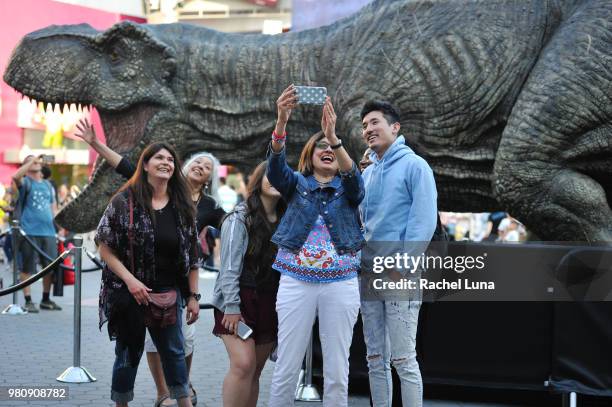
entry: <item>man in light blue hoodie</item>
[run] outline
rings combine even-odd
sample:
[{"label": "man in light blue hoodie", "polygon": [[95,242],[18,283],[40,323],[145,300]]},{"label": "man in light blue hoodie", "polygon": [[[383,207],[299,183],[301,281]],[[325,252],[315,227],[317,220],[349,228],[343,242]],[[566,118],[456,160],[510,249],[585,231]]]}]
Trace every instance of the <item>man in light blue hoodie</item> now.
[{"label": "man in light blue hoodie", "polygon": [[[433,172],[425,160],[415,154],[405,143],[404,137],[399,135],[400,125],[399,113],[388,102],[370,101],[365,104],[361,113],[364,140],[372,151],[370,155],[371,164],[364,170],[365,196],[360,206],[367,242],[400,242],[404,245],[412,245],[404,242],[415,242],[412,247],[421,247],[431,239],[436,227],[437,213],[437,195]],[[392,399],[392,387],[390,363],[394,366],[401,381],[402,403],[404,407],[422,407],[422,381],[415,350],[418,319],[421,302],[417,300],[398,301],[370,300],[362,299],[361,309],[364,328],[371,394],[374,407],[390,407]],[[402,276],[401,271],[391,271],[390,278],[398,281]],[[362,270],[364,274],[372,270]]]}]

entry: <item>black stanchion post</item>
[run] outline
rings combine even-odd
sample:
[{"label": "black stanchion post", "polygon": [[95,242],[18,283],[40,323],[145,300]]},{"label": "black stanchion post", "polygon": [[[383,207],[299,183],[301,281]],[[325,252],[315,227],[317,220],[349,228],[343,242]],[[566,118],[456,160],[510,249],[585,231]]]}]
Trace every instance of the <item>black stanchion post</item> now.
[{"label": "black stanchion post", "polygon": [[63,290],[64,292],[64,270],[58,265],[53,272],[54,276],[55,276],[53,280],[53,296],[62,296],[64,295]]},{"label": "black stanchion post", "polygon": [[305,361],[305,369],[300,374],[300,378],[298,381],[298,386],[296,390],[295,399],[297,401],[303,401],[307,402],[322,401],[320,394],[316,387],[312,383],[312,355],[313,339],[312,332],[311,330],[310,342],[306,352]]},{"label": "black stanchion post", "polygon": [[[19,270],[17,258],[18,258],[18,240],[20,236],[19,231],[20,226],[18,220],[13,220],[11,226],[11,232],[13,255],[13,285],[16,285],[18,283],[19,275]],[[18,293],[16,290],[13,294],[13,303],[7,306],[2,312],[2,314],[15,315],[22,315],[27,313],[18,303]]]},{"label": "black stanchion post", "polygon": [[82,262],[83,238],[80,236],[76,236],[73,241],[75,246],[72,250],[74,258],[75,281],[74,288],[74,333],[73,366],[66,369],[57,379],[59,382],[78,383],[96,382],[96,378],[91,375],[88,370],[80,365],[81,326],[81,278]]}]

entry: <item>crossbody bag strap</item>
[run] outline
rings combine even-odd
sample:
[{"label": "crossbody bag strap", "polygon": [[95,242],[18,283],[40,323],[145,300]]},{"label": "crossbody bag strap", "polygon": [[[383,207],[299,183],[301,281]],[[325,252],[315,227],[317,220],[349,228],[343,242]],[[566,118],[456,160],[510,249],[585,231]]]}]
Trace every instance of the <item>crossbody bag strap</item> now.
[{"label": "crossbody bag strap", "polygon": [[128,187],[128,191],[129,213],[128,238],[129,242],[129,252],[131,264],[131,272],[134,276],[134,258],[133,245],[134,235],[133,214],[134,208],[133,204],[132,193]]}]

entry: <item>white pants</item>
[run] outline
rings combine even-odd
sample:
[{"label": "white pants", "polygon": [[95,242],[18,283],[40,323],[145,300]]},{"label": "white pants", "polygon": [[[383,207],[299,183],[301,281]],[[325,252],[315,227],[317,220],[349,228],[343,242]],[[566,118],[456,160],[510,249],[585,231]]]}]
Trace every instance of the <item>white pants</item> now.
[{"label": "white pants", "polygon": [[360,300],[358,278],[329,283],[309,283],[282,274],[277,297],[276,309],[278,314],[278,358],[276,362],[271,385],[269,407],[285,407],[294,405],[295,392],[299,373],[311,335],[313,324],[318,313],[319,333],[323,355],[323,370],[324,382],[323,407],[342,407],[348,404],[348,392],[349,352],[355,323],[359,312]]}]

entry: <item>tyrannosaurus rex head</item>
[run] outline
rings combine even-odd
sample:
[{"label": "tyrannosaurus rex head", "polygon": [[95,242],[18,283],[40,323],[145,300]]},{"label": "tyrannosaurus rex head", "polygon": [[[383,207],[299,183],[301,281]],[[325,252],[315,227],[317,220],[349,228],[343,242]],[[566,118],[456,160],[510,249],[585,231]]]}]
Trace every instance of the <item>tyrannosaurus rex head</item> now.
[{"label": "tyrannosaurus rex head", "polygon": [[[164,138],[171,141],[176,130],[176,122],[171,126],[165,125],[164,116],[180,110],[171,84],[175,75],[177,63],[174,50],[155,38],[145,27],[124,21],[103,32],[99,32],[88,25],[52,26],[26,35],[14,51],[3,79],[19,92],[40,102],[62,105],[72,103],[95,106],[100,115],[109,147],[120,153],[125,154],[135,163],[143,147],[155,140]],[[110,197],[125,180],[117,174],[104,162],[99,160],[90,184],[79,197],[60,212],[56,218],[59,223],[77,232],[83,232],[94,228]]]}]

